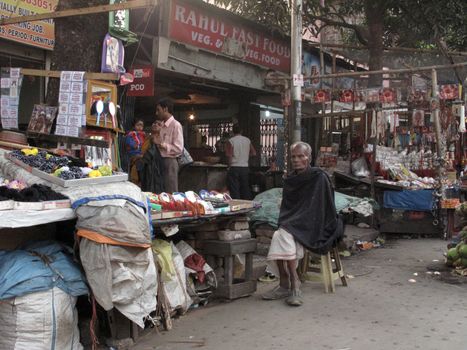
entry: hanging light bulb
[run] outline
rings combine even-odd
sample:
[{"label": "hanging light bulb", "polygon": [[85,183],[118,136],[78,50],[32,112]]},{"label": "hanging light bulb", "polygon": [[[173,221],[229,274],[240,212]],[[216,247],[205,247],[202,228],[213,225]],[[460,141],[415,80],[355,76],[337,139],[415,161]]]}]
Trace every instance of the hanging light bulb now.
[{"label": "hanging light bulb", "polygon": [[270,117],[270,111],[268,110],[265,111],[265,116],[268,117]]},{"label": "hanging light bulb", "polygon": [[195,115],[193,107],[192,109],[189,115],[188,114],[188,119],[191,121],[195,120]]}]

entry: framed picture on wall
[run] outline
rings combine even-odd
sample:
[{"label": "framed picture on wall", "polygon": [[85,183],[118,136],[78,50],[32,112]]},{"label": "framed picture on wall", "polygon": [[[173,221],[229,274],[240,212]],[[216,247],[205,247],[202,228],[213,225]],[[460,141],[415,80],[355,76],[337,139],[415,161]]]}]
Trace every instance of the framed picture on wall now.
[{"label": "framed picture on wall", "polygon": [[30,121],[28,127],[28,132],[33,132],[46,134],[50,134],[51,132],[52,125],[56,117],[58,109],[57,107],[42,105],[38,105],[34,105],[34,106]]}]

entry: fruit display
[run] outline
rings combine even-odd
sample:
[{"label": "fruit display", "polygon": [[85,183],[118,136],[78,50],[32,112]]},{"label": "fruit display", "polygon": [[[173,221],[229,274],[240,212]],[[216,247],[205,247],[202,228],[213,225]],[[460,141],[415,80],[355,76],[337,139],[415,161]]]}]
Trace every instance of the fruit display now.
[{"label": "fruit display", "polygon": [[460,242],[456,246],[451,248],[447,251],[446,258],[446,263],[448,266],[452,266],[459,269],[467,269],[467,226],[462,229],[462,230],[459,234]]},{"label": "fruit display", "polygon": [[111,167],[107,165],[96,168],[90,168],[83,162],[79,160],[65,156],[52,155],[43,150],[38,150],[37,148],[25,149],[19,150],[15,150],[10,153],[11,156],[17,159],[25,164],[44,172],[52,175],[64,180],[68,180],[100,177],[105,176],[112,176],[113,174]]}]

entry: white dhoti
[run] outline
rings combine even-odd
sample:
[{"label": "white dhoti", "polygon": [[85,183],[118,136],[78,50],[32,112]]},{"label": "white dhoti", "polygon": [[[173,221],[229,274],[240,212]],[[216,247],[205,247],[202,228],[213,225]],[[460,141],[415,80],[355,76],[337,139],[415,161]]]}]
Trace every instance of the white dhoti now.
[{"label": "white dhoti", "polygon": [[298,260],[303,258],[304,254],[304,248],[292,235],[282,228],[279,228],[274,234],[271,243],[267,257],[268,263],[267,271],[272,272],[274,275],[279,276],[279,273],[277,265],[277,260]]}]

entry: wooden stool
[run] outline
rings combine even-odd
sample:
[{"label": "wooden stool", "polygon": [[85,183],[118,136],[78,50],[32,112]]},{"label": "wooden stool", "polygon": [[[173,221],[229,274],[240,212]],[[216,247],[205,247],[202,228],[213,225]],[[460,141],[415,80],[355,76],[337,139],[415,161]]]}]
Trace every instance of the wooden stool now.
[{"label": "wooden stool", "polygon": [[[218,240],[207,240],[203,242],[203,253],[205,254],[208,264],[212,263],[213,257],[219,257],[223,259],[224,276],[224,280],[215,291],[215,295],[221,297],[229,299],[234,299],[253,294],[256,290],[256,281],[253,277],[253,255],[256,249],[256,239],[247,239],[243,240],[224,241]],[[245,254],[245,278],[242,280],[234,280],[234,257],[238,254]]]},{"label": "wooden stool", "polygon": [[[305,255],[299,267],[299,274],[303,282],[306,278],[308,272],[321,273],[322,278],[325,290],[325,293],[334,293],[335,291],[334,276],[336,273],[341,280],[343,286],[347,286],[347,281],[344,273],[342,264],[339,253],[337,247],[333,247],[330,252],[324,255],[321,255],[321,264],[320,268],[310,266],[310,255],[308,251],[305,252]],[[331,262],[333,258],[336,266],[334,269]]]}]

